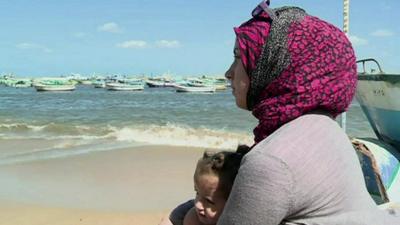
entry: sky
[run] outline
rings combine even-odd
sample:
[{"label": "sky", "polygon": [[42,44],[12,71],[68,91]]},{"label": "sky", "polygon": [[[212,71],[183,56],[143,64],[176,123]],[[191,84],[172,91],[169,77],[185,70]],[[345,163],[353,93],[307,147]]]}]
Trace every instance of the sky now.
[{"label": "sky", "polygon": [[[261,1],[257,0],[204,0],[198,1],[186,0],[47,0],[0,0],[1,17],[0,22],[0,74],[13,74],[19,77],[51,76],[68,75],[75,72],[84,75],[102,74],[145,75],[155,76],[167,73],[177,76],[208,75],[223,75],[233,60],[232,50],[235,38],[233,28],[250,19],[251,11]],[[398,23],[400,16],[396,9],[400,8],[400,1],[392,0],[371,1],[359,0],[350,0],[350,37],[358,59],[374,57],[379,61],[386,72],[400,72],[400,27]],[[325,20],[341,28],[343,27],[343,1],[321,0],[271,0],[271,7],[278,7],[286,5],[295,5],[303,8],[310,14]]]}]

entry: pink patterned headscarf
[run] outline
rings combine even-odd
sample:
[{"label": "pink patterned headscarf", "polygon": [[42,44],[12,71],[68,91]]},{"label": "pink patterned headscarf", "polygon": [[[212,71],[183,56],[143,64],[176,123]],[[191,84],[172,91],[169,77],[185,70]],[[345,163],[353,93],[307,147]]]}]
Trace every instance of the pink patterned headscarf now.
[{"label": "pink patterned headscarf", "polygon": [[318,18],[306,14],[304,10],[294,7],[284,7],[273,10],[269,9],[259,13],[235,30],[241,53],[242,61],[250,79],[250,85],[247,97],[248,108],[259,121],[258,126],[254,129],[255,143],[258,143],[286,123],[312,111],[322,110],[334,117],[347,110],[355,93],[357,78],[355,55],[351,44],[344,33],[334,26]]},{"label": "pink patterned headscarf", "polygon": [[241,56],[241,60],[247,73],[250,74],[255,68],[258,60],[261,54],[262,48],[264,45],[270,29],[271,20],[268,14],[263,12],[258,15],[243,24],[239,27],[235,27],[234,30],[236,34],[238,44]]}]

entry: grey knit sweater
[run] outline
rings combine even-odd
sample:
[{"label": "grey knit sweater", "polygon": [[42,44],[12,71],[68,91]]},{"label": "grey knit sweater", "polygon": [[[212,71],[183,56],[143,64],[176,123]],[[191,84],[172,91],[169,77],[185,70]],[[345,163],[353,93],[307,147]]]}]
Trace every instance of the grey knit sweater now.
[{"label": "grey knit sweater", "polygon": [[355,152],[347,136],[337,124],[328,116],[317,114],[308,114],[288,123],[279,129],[252,149],[244,158],[230,196],[217,225],[276,225],[280,224],[337,225],[400,225],[400,215],[390,215],[385,211],[378,209],[366,190],[361,169]]}]

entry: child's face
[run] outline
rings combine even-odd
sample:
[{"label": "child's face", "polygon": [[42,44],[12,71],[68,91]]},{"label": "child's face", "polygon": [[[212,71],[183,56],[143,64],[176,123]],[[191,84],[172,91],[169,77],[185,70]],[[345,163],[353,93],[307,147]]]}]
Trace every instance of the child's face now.
[{"label": "child's face", "polygon": [[206,224],[216,224],[221,213],[222,213],[226,200],[223,194],[218,188],[219,180],[218,176],[212,175],[201,175],[195,178],[195,188],[196,194],[195,203],[195,207],[197,215],[201,223]]}]

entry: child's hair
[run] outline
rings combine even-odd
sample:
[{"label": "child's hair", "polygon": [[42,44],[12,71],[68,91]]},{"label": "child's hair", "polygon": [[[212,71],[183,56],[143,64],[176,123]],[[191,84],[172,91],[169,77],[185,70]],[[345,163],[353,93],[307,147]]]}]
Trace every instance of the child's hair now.
[{"label": "child's hair", "polygon": [[235,178],[238,172],[242,158],[250,149],[247,145],[238,145],[236,152],[223,151],[215,153],[211,152],[204,152],[203,157],[198,161],[194,176],[195,181],[200,175],[214,175],[219,178],[219,182],[218,189],[221,190],[227,200]]}]

